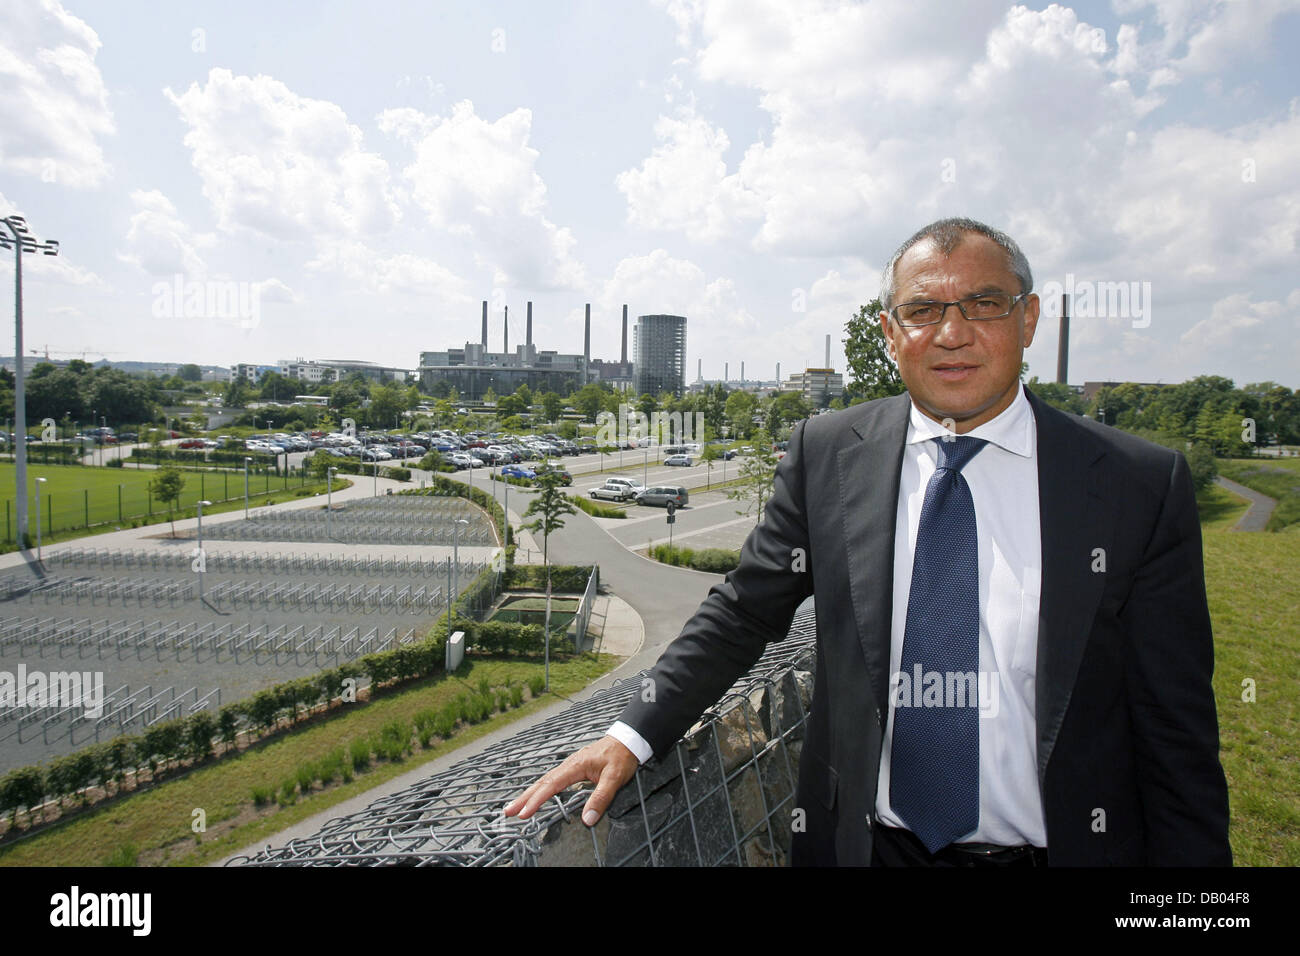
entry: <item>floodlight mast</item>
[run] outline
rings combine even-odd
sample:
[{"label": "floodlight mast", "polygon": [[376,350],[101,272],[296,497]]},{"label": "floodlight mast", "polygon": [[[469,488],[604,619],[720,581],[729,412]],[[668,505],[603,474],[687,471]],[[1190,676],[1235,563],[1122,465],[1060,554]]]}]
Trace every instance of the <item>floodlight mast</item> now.
[{"label": "floodlight mast", "polygon": [[40,253],[51,256],[58,255],[59,244],[56,240],[38,241],[30,234],[23,216],[11,215],[0,219],[8,234],[0,231],[0,250],[14,249],[15,257],[15,472],[16,496],[16,539],[20,551],[26,549],[26,536],[28,527],[26,465],[26,415],[23,358],[22,253]]}]

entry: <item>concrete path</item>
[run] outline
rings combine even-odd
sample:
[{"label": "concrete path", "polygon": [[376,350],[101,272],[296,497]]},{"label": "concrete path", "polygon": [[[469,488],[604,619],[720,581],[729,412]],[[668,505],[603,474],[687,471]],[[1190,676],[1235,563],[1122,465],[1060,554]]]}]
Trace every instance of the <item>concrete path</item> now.
[{"label": "concrete path", "polygon": [[1218,475],[1214,481],[1219,485],[1250,502],[1247,510],[1233,527],[1233,531],[1263,531],[1276,505],[1275,500],[1248,487]]}]

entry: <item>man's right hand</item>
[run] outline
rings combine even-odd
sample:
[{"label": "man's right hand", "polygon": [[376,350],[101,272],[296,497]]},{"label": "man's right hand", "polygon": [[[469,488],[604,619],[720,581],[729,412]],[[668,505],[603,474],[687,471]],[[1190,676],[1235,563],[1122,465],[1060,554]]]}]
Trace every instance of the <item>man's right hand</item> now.
[{"label": "man's right hand", "polygon": [[549,799],[575,783],[589,781],[596,785],[584,807],[582,818],[585,825],[594,826],[608,808],[618,790],[634,776],[639,764],[637,757],[623,744],[611,736],[606,737],[579,750],[536,781],[523,793],[506,806],[503,811],[506,816],[517,816],[521,819],[528,819]]}]

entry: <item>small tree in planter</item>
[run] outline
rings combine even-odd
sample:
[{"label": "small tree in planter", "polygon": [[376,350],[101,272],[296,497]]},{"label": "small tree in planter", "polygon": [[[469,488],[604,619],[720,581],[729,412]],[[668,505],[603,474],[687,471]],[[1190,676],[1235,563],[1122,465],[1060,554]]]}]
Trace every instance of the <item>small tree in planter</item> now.
[{"label": "small tree in planter", "polygon": [[173,509],[179,501],[184,485],[184,479],[179,469],[172,466],[166,466],[158,470],[156,475],[149,483],[149,490],[157,498],[168,506],[173,538],[175,533]]},{"label": "small tree in planter", "polygon": [[567,494],[560,490],[561,478],[555,471],[538,476],[536,483],[541,492],[530,502],[524,517],[535,515],[539,517],[522,526],[533,532],[541,531],[543,535],[544,566],[546,570],[545,664],[545,687],[549,690],[549,628],[551,608],[551,578],[548,546],[550,533],[564,526],[563,516],[577,513]]}]

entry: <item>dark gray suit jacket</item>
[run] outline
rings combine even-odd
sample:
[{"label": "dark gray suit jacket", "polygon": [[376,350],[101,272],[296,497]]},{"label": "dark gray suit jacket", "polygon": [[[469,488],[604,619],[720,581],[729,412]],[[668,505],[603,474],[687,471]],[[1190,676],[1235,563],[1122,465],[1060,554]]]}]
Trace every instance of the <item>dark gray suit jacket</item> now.
[{"label": "dark gray suit jacket", "polygon": [[[1214,648],[1205,594],[1200,531],[1189,471],[1183,455],[1095,422],[1055,410],[1025,390],[1036,420],[1042,554],[1042,581],[1036,672],[1037,763],[1051,865],[1230,865],[1227,789],[1219,759],[1216,709],[1211,687]],[[818,656],[814,698],[801,759],[797,803],[806,813],[806,830],[794,835],[794,863],[869,865],[877,778],[887,713],[896,505],[911,399],[905,394],[810,419],[795,428],[763,521],[745,541],[739,567],[716,586],[654,667],[655,702],[634,698],[621,716],[661,755],[758,658],[767,642],[784,638],[797,605],[810,593],[816,595]],[[793,571],[795,549],[804,549],[807,571]]]}]

